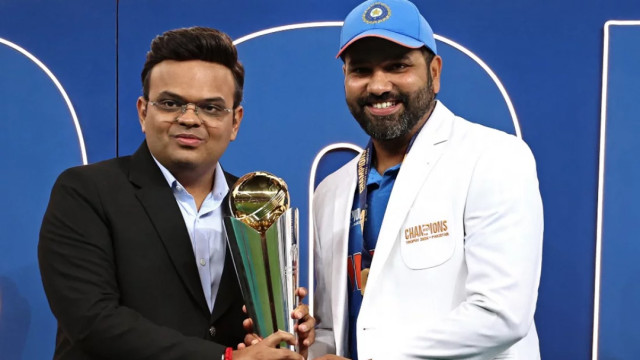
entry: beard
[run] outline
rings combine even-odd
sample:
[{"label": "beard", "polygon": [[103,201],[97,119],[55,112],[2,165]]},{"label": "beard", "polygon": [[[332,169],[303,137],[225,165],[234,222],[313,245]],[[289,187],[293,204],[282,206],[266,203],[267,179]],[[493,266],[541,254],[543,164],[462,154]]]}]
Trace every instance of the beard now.
[{"label": "beard", "polygon": [[[406,136],[426,114],[430,111],[434,104],[435,96],[432,86],[432,78],[430,74],[426,86],[413,93],[404,93],[399,91],[395,93],[388,92],[378,96],[370,94],[359,98],[354,101],[346,101],[350,111],[363,130],[373,139],[383,141],[394,140]],[[403,104],[404,110],[398,114],[383,116],[376,116],[366,113],[365,106],[375,102],[383,102],[392,99]]]}]

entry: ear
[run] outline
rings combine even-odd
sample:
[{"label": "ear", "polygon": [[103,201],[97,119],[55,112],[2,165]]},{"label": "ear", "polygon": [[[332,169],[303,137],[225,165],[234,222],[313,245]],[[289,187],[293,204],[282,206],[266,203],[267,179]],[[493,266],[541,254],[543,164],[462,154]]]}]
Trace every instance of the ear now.
[{"label": "ear", "polygon": [[343,64],[342,67],[343,75],[346,75],[346,64]]},{"label": "ear", "polygon": [[137,106],[137,110],[142,132],[145,133],[145,123],[147,112],[148,101],[146,101],[142,96],[138,98],[136,106]]},{"label": "ear", "polygon": [[429,69],[432,79],[433,89],[434,93],[438,93],[440,89],[440,82],[442,66],[442,58],[436,54],[432,60],[430,64]]},{"label": "ear", "polygon": [[243,119],[244,111],[242,106],[241,105],[234,109],[233,118],[232,128],[232,132],[230,138],[231,141],[234,141],[236,139],[242,119]]}]

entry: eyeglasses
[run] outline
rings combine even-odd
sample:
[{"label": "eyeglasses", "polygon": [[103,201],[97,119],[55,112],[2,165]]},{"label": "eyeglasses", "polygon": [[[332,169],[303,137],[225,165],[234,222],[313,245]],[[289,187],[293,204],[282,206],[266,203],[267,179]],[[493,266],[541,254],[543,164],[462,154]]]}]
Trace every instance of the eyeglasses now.
[{"label": "eyeglasses", "polygon": [[186,112],[190,105],[194,106],[191,108],[202,122],[209,120],[216,120],[234,111],[232,109],[223,107],[223,106],[217,103],[208,102],[194,103],[189,103],[183,104],[181,101],[166,99],[165,100],[155,101],[149,101],[148,103],[156,107],[161,111],[167,113],[179,113],[178,117]]}]

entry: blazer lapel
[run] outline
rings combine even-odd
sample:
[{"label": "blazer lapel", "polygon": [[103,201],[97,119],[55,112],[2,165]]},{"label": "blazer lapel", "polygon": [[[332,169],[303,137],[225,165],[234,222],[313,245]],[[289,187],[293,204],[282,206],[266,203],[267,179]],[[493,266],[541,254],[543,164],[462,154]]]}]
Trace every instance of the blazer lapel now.
[{"label": "blazer lapel", "polygon": [[209,315],[209,310],[203,293],[190,239],[184,221],[173,194],[165,179],[150,153],[145,142],[144,142],[132,157],[130,173],[130,181],[138,187],[136,195],[144,208],[164,245],[177,273],[184,283],[188,291],[201,310]]},{"label": "blazer lapel", "polygon": [[[332,256],[333,268],[331,272],[332,288],[332,304],[331,304],[333,316],[334,336],[338,355],[344,355],[345,353],[348,330],[347,314],[348,305],[346,287],[347,289],[347,262],[351,211],[357,183],[357,179],[356,164],[361,155],[357,155],[350,163],[344,181],[338,187],[334,188],[336,196],[329,197],[337,200],[335,203],[326,206],[333,206],[333,219],[332,224],[339,224],[340,233],[336,236],[332,238],[333,244],[333,248],[331,253],[325,251],[324,256]],[[331,233],[335,229],[322,229],[323,232]]]},{"label": "blazer lapel", "polygon": [[[211,316],[211,322],[214,322],[223,315],[234,302],[240,301],[244,303],[241,297],[241,292],[239,286],[239,282],[228,244],[226,247],[224,268],[221,277],[220,284]],[[222,217],[232,216],[229,203],[229,193],[222,202]],[[230,189],[238,178],[225,172],[225,176]]]},{"label": "blazer lapel", "polygon": [[381,227],[369,276],[367,289],[369,293],[376,284],[376,278],[387,259],[395,243],[401,227],[424,183],[439,159],[445,150],[451,131],[453,114],[440,103],[438,102],[432,114],[416,139],[412,148],[405,158],[393,188]]}]

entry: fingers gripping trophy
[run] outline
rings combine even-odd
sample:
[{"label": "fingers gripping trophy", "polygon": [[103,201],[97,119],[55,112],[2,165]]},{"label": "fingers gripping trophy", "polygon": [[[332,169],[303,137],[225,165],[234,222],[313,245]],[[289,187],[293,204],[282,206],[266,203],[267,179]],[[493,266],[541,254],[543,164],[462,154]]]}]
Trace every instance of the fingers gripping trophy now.
[{"label": "fingers gripping trophy", "polygon": [[294,329],[294,320],[290,316],[291,311],[297,306],[297,298],[295,292],[298,287],[298,210],[289,207],[289,194],[287,186],[283,180],[267,172],[252,172],[240,178],[231,189],[229,198],[232,216],[224,219],[225,227],[228,237],[228,242],[249,315],[253,321],[254,327],[259,336],[266,337],[279,329],[292,333]]}]

